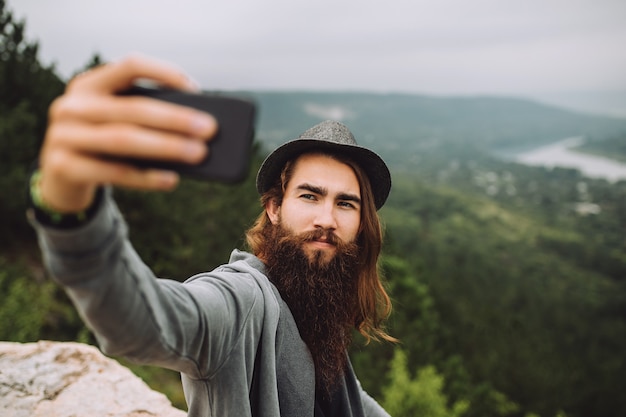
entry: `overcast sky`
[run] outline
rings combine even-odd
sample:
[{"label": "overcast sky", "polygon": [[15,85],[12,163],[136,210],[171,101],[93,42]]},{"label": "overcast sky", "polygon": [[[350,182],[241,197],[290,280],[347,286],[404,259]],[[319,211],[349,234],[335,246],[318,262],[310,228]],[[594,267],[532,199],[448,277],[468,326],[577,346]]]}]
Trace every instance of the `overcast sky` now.
[{"label": "overcast sky", "polygon": [[62,76],[67,77],[85,64],[96,51],[109,61],[133,52],[139,52],[177,63],[204,87],[212,89],[300,89],[392,91],[434,94],[526,94],[577,90],[626,91],[626,0],[313,0],[309,1],[285,0],[115,0],[99,1],[77,0],[8,0],[8,6],[17,18],[26,20],[28,40],[38,40],[42,62],[54,63]]}]

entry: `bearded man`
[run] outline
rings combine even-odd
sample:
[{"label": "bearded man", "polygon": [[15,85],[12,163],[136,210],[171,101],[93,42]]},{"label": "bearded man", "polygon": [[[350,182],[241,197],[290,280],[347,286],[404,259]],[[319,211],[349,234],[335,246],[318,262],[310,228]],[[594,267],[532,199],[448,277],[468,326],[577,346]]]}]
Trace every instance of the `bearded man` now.
[{"label": "bearded man", "polygon": [[[114,203],[109,184],[144,189],[170,189],[178,180],[171,172],[137,169],[105,156],[165,157],[191,163],[201,159],[206,151],[200,139],[216,133],[215,120],[206,115],[151,100],[132,102],[115,96],[138,79],[148,78],[174,88],[190,88],[186,79],[170,66],[143,58],[132,57],[94,70],[76,79],[50,109],[50,123],[40,157],[40,169],[31,181],[32,210],[28,213],[37,232],[45,263],[52,276],[64,286],[105,353],[125,357],[136,362],[166,367],[180,371],[190,416],[316,416],[389,416],[382,408],[362,390],[346,355],[354,328],[368,339],[392,340],[381,325],[392,308],[376,267],[383,240],[377,210],[384,204],[391,186],[390,172],[380,157],[370,150],[359,146],[346,126],[330,121],[320,123],[271,153],[258,171],[257,184],[264,210],[246,236],[250,252],[233,251],[229,263],[209,272],[199,274],[182,283],[156,278],[132,248],[122,216]],[[110,146],[104,139],[112,139],[117,146]]]}]

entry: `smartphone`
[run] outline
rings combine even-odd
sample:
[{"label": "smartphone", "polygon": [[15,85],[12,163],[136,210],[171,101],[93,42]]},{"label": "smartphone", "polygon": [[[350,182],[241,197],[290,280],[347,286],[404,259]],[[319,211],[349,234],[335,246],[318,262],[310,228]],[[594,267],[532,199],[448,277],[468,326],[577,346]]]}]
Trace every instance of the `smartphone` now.
[{"label": "smartphone", "polygon": [[138,95],[157,99],[195,108],[213,115],[217,120],[219,125],[217,134],[207,143],[209,150],[207,157],[198,164],[190,164],[134,158],[124,160],[142,168],[155,168],[172,170],[186,176],[198,179],[234,183],[240,182],[246,178],[248,173],[251,155],[251,148],[255,131],[256,106],[254,102],[247,99],[215,93],[191,93],[170,89],[135,86],[118,94],[125,96]]}]

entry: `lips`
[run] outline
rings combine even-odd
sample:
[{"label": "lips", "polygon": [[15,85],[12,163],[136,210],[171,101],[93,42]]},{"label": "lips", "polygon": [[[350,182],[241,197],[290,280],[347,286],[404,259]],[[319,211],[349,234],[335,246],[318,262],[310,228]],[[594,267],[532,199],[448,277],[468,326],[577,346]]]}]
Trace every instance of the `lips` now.
[{"label": "lips", "polygon": [[326,240],[313,240],[309,242],[312,243],[324,246],[336,246],[335,244],[330,242]]}]

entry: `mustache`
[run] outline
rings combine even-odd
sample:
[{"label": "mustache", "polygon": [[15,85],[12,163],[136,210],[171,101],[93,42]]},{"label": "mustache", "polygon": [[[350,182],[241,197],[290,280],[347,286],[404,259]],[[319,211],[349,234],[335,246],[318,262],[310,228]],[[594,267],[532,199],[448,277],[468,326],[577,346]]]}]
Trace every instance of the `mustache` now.
[{"label": "mustache", "polygon": [[324,241],[336,247],[338,251],[348,258],[354,258],[358,257],[359,246],[358,246],[357,242],[346,242],[335,234],[332,229],[317,228],[317,229],[300,233],[296,235],[283,234],[277,241],[281,244],[295,244],[296,247],[301,247],[302,244],[314,241]]},{"label": "mustache", "polygon": [[300,242],[306,242],[323,240],[324,241],[335,246],[343,244],[343,242],[332,230],[328,229],[319,228],[308,232],[304,232],[296,236]]}]

